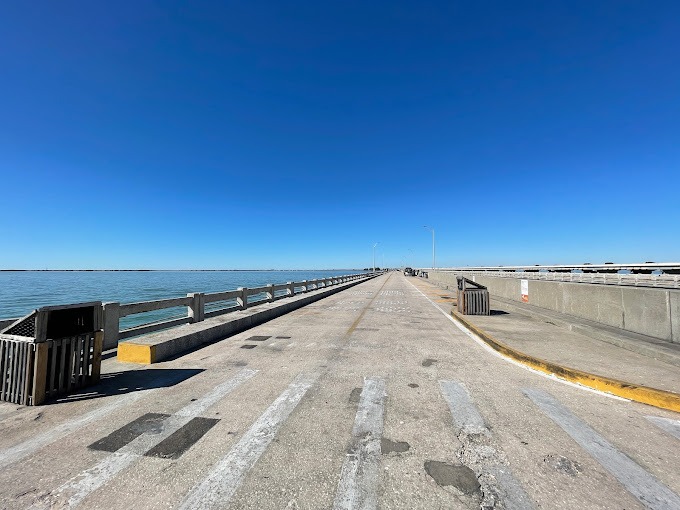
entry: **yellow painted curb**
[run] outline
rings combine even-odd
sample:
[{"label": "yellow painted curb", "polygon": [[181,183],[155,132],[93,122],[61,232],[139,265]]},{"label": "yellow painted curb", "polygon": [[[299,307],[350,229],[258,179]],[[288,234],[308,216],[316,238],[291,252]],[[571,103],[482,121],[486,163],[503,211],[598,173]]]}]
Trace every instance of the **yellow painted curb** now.
[{"label": "yellow painted curb", "polygon": [[121,342],[118,346],[117,357],[118,361],[143,364],[151,364],[155,362],[155,345],[136,344],[132,342]]},{"label": "yellow painted curb", "polygon": [[560,365],[523,353],[508,346],[499,341],[467,320],[460,314],[454,310],[452,316],[472,331],[493,349],[508,357],[543,373],[554,375],[565,380],[631,400],[664,409],[680,412],[680,394],[672,392],[638,385],[589,373]]}]

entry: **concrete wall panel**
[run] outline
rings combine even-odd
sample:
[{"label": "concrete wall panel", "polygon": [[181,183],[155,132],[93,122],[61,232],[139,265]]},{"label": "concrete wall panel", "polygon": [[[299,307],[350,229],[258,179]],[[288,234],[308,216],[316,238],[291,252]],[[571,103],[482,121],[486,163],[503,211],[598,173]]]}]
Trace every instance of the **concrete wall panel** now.
[{"label": "concrete wall panel", "polygon": [[[621,292],[621,287],[589,284],[563,283],[564,301],[562,312],[568,314],[624,329],[624,315]],[[543,282],[549,284],[554,282]]]},{"label": "concrete wall panel", "polygon": [[564,308],[564,286],[559,282],[548,282],[536,280],[529,280],[529,304],[557,311],[563,312]]},{"label": "concrete wall panel", "polygon": [[[646,287],[634,287],[534,280],[529,280],[529,304],[590,320],[629,331],[651,336],[666,341],[680,342],[680,290],[657,289]],[[521,302],[520,287],[521,278],[504,278],[484,276],[468,277],[489,288],[490,295]],[[456,286],[456,275],[452,273],[429,271],[429,277],[432,282],[444,283],[452,289]]]},{"label": "concrete wall panel", "polygon": [[672,341],[676,343],[680,343],[680,291],[669,291],[669,304],[671,323]]},{"label": "concrete wall panel", "polygon": [[624,313],[624,325],[623,329],[656,337],[664,340],[671,341],[671,322],[669,300],[669,291],[665,290],[645,288],[621,287],[622,298]]}]

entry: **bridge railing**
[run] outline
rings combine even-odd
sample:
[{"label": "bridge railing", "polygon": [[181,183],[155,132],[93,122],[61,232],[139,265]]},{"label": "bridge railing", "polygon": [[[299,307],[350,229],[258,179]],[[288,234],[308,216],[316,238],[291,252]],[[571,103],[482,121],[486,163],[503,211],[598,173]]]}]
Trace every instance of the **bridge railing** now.
[{"label": "bridge railing", "polygon": [[607,273],[587,273],[553,272],[505,271],[479,270],[451,269],[437,269],[437,271],[453,272],[458,275],[522,279],[554,281],[629,286],[668,288],[680,288],[680,275],[676,274],[629,274]]},{"label": "bridge railing", "polygon": [[[251,288],[243,287],[233,290],[211,293],[190,293],[185,297],[181,297],[130,303],[108,302],[104,303],[104,349],[113,348],[121,340],[185,324],[198,322],[227,313],[246,309],[251,306],[274,301],[318,289],[376,276],[372,273],[361,273],[279,284],[271,284],[264,286]],[[165,310],[167,316],[160,320],[152,318],[141,324],[122,329],[120,327],[120,318],[161,310]]]}]

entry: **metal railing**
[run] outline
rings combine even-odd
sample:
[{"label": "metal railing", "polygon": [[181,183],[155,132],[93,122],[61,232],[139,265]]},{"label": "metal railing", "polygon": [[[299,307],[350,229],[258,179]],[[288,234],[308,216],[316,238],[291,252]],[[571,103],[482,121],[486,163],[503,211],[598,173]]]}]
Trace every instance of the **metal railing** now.
[{"label": "metal railing", "polygon": [[[121,340],[185,324],[199,322],[212,317],[239,310],[244,310],[251,306],[274,301],[314,290],[358,280],[371,278],[382,273],[361,273],[357,274],[330,277],[282,284],[273,284],[252,288],[240,287],[234,290],[211,293],[190,293],[183,297],[122,304],[117,302],[104,302],[104,349],[113,348]],[[120,319],[128,316],[162,310],[179,309],[184,306],[187,311],[159,320],[151,320],[139,325],[120,330]]]},{"label": "metal railing", "polygon": [[588,273],[552,272],[506,271],[490,270],[448,269],[438,269],[436,271],[451,272],[457,275],[476,276],[553,281],[628,286],[665,288],[680,288],[680,275],[676,274],[630,274],[608,273]]},{"label": "metal railing", "polygon": [[[661,263],[655,262],[633,263],[614,263],[609,262],[601,264],[593,264],[589,263],[579,264],[553,265],[525,265],[503,266],[482,266],[448,267],[436,268],[437,270],[446,271],[466,272],[473,271],[498,272],[560,272],[564,273],[573,272],[596,273],[616,273],[620,271],[628,272],[634,274],[649,274],[653,273],[680,274],[680,262],[673,262]],[[421,268],[426,271],[429,268]]]}]

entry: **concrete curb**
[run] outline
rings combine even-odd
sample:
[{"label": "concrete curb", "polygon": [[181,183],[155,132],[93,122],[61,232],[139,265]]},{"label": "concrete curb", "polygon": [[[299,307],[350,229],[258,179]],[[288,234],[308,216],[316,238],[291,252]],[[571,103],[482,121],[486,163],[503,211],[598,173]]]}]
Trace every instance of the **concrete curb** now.
[{"label": "concrete curb", "polygon": [[280,302],[255,305],[250,308],[221,315],[196,323],[177,327],[118,343],[117,361],[142,364],[151,364],[168,359],[206,344],[213,343],[240,332],[244,331],[326,297],[370,280],[375,277],[369,277],[351,282],[296,295],[292,298],[285,298]]},{"label": "concrete curb", "polygon": [[524,353],[508,346],[497,340],[453,310],[451,313],[454,318],[478,336],[488,345],[496,351],[507,357],[538,371],[556,376],[562,379],[617,396],[656,407],[673,411],[680,412],[680,394],[668,391],[656,389],[605,377],[556,364]]}]

